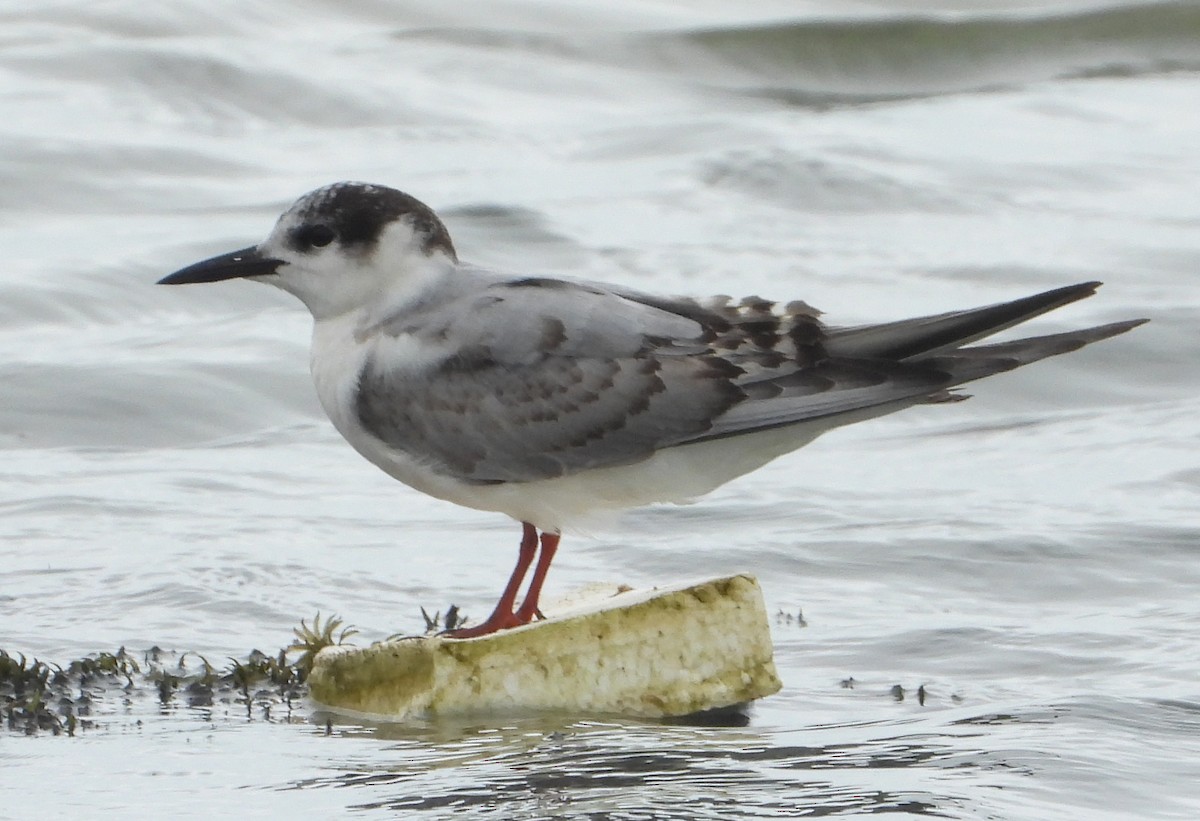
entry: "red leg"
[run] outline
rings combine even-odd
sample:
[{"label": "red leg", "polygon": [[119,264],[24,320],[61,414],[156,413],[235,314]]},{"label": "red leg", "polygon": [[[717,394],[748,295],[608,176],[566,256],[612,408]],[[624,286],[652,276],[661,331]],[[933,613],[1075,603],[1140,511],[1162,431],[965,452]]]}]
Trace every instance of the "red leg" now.
[{"label": "red leg", "polygon": [[[480,625],[448,631],[442,634],[451,638],[468,638],[496,632],[502,629],[518,626],[526,622],[519,621],[514,611],[517,594],[535,554],[538,544],[538,536],[536,528],[531,523],[523,523],[523,535],[519,550],[518,560],[499,601],[491,615]],[[539,560],[538,569],[542,569],[542,561]]]},{"label": "red leg", "polygon": [[545,532],[541,535],[541,551],[525,597],[520,607],[513,615],[520,624],[527,624],[540,615],[538,608],[538,601],[544,580],[559,544],[561,534]]}]

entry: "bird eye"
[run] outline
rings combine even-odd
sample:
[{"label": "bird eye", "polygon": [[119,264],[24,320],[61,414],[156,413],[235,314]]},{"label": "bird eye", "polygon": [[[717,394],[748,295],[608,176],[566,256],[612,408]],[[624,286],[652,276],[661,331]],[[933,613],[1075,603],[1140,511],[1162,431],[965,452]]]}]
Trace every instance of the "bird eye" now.
[{"label": "bird eye", "polygon": [[336,233],[333,228],[325,224],[319,223],[301,226],[295,233],[295,239],[301,248],[316,248],[328,246],[336,239]]}]

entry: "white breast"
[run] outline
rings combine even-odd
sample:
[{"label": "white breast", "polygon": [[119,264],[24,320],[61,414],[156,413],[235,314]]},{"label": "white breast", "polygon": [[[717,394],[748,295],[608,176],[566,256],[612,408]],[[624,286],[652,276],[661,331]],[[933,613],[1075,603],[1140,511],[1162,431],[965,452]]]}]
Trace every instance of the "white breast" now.
[{"label": "white breast", "polygon": [[319,401],[337,430],[360,454],[398,480],[427,494],[463,504],[456,492],[460,482],[437,474],[418,460],[389,446],[364,429],[357,416],[357,396],[359,376],[367,359],[376,353],[383,355],[399,369],[419,369],[440,357],[440,353],[408,336],[391,337],[376,334],[363,338],[361,316],[352,313],[316,322],[313,331],[310,365]]}]

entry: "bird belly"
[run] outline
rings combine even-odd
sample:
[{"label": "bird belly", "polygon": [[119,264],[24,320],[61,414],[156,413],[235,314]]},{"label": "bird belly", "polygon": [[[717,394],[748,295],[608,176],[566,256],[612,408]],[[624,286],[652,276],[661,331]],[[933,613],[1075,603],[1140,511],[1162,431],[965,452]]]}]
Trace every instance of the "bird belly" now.
[{"label": "bird belly", "polygon": [[454,502],[475,508],[498,511],[548,530],[562,530],[586,523],[598,514],[656,503],[688,503],[790,451],[809,443],[828,428],[823,425],[797,425],[789,427],[664,449],[637,463],[582,471],[568,476],[530,482],[463,487]]}]

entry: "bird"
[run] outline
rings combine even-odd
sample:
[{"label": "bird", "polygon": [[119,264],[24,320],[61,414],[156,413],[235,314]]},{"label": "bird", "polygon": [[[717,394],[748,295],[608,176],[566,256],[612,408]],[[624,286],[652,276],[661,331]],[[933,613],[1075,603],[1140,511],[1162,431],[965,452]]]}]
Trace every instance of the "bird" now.
[{"label": "bird", "polygon": [[310,365],[319,401],[335,428],[360,454],[397,480],[431,496],[476,509],[505,514],[522,525],[517,562],[492,613],[480,623],[446,632],[453,640],[484,636],[540,619],[539,596],[564,530],[593,514],[662,502],[687,503],[837,428],[918,405],[962,400],[958,386],[1124,333],[1148,320],[1135,319],[1066,332],[977,345],[978,340],[1093,294],[1100,282],[1084,282],[985,307],[875,324],[836,326],[803,300],[668,297],[591,281],[500,271],[460,261],[446,226],[430,207],[396,188],[360,182],[338,182],[304,194],[281,215],[264,242],[183,267],[158,282],[173,285],[244,279],[271,284],[299,298],[314,317]]}]

